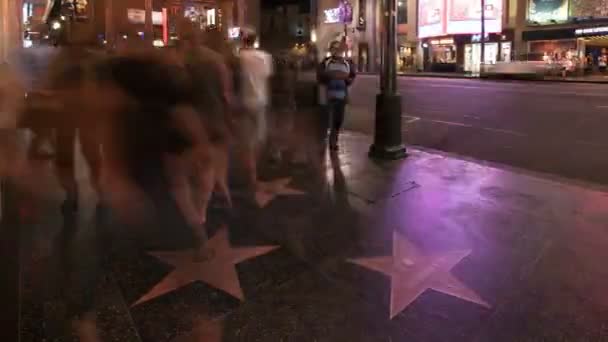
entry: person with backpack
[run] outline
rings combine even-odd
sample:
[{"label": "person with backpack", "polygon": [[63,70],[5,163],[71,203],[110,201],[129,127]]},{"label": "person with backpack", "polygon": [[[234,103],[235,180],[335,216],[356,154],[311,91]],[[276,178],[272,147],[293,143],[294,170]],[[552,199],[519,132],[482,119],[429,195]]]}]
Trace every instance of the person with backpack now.
[{"label": "person with backpack", "polygon": [[334,151],[338,151],[338,138],[344,119],[346,106],[348,98],[348,89],[352,84],[356,76],[355,69],[350,61],[345,59],[345,52],[344,43],[339,41],[335,41],[330,44],[330,56],[324,59],[319,65],[317,71],[317,80],[320,85],[320,103],[323,107],[327,120],[330,125],[329,146],[330,150]]}]

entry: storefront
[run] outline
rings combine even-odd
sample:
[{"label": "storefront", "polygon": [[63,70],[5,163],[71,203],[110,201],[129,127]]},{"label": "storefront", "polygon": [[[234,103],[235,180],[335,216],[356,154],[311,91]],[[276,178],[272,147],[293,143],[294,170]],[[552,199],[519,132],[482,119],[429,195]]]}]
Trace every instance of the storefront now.
[{"label": "storefront", "polygon": [[[443,1],[429,0],[418,0],[418,35],[421,39],[422,54],[424,70],[436,72],[455,72],[474,71],[479,68],[481,44],[480,34],[482,25],[481,2],[468,0],[447,0]],[[507,52],[510,61],[512,34],[503,33],[503,21],[505,1],[501,0],[485,0],[484,15],[484,28],[486,35],[486,63],[495,63],[503,58],[503,54]]]},{"label": "storefront", "polygon": [[584,54],[584,50],[581,52],[580,41],[575,33],[577,28],[565,28],[563,29],[555,29],[528,31],[523,32],[522,39],[527,43],[527,56],[522,56],[524,60],[552,62],[556,62],[574,55]]},{"label": "storefront", "polygon": [[579,53],[581,56],[585,56],[585,60],[586,64],[585,69],[585,73],[597,73],[595,72],[605,73],[608,65],[608,25],[600,26],[576,29],[575,34],[577,37]]},{"label": "storefront", "polygon": [[412,72],[416,71],[416,44],[409,41],[407,34],[403,34],[398,36],[398,56],[397,67],[400,72]]},{"label": "storefront", "polygon": [[423,56],[425,63],[425,70],[436,72],[454,72],[457,68],[457,48],[454,37],[440,37],[438,38],[428,39],[422,42]]},{"label": "storefront", "polygon": [[[435,72],[470,72],[474,73],[479,72],[480,68],[481,50],[481,35],[475,34],[473,35],[460,35],[423,39],[421,45],[423,52],[424,70]],[[485,59],[484,64],[494,64],[498,62],[510,62],[513,58],[512,51],[513,31],[507,29],[504,33],[490,34],[486,35],[485,44]]]},{"label": "storefront", "polygon": [[539,61],[543,61],[548,64],[563,65],[569,65],[573,73],[580,74],[584,71],[587,73],[597,72],[601,70],[600,65],[604,64],[608,58],[608,24],[602,25],[570,28],[528,31],[523,33],[523,39],[527,42],[528,48],[527,60]]},{"label": "storefront", "polygon": [[[512,58],[512,45],[513,31],[508,31],[503,34],[491,34],[486,36],[485,43],[484,59],[483,64],[490,65],[495,64],[498,62],[511,62]],[[480,71],[481,59],[481,35],[472,35],[469,43],[464,44],[464,71],[467,72],[477,73]]]}]

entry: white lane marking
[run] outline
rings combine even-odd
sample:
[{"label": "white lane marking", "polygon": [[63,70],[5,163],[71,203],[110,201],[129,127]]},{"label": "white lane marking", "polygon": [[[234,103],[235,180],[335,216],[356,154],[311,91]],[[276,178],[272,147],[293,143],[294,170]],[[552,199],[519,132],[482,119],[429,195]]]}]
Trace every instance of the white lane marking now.
[{"label": "white lane marking", "polygon": [[471,89],[488,89],[488,87],[478,86],[458,85],[452,85],[444,84],[446,85],[434,84],[427,84],[423,86],[425,87],[436,88],[452,88]]},{"label": "white lane marking", "polygon": [[503,133],[504,134],[516,136],[521,137],[528,137],[529,135],[522,133],[514,131],[501,129],[489,128],[482,127],[483,130],[491,132]]},{"label": "white lane marking", "polygon": [[428,121],[452,126],[456,126],[469,128],[473,128],[474,126],[458,122],[446,121],[441,120],[437,120],[423,119],[424,121]]},{"label": "white lane marking", "polygon": [[402,123],[405,124],[411,124],[417,121],[421,120],[421,118],[419,117],[415,117],[406,115],[402,115],[402,118],[405,119],[407,119]]},{"label": "white lane marking", "polygon": [[[459,122],[448,121],[432,119],[428,119],[417,117],[411,117],[417,119],[411,122],[413,122],[421,120],[424,121],[441,124],[469,128],[473,128],[480,129],[486,131],[496,133],[500,133],[520,137],[529,137],[529,135],[527,134],[515,131],[502,129],[483,127],[476,126]],[[412,116],[407,116],[410,117]]]}]

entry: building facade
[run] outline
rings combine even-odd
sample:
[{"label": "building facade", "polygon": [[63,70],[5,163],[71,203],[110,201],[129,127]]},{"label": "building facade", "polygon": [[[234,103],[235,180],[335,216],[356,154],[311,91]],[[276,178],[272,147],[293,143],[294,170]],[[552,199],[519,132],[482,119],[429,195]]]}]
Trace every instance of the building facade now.
[{"label": "building facade", "polygon": [[422,69],[428,71],[444,71],[479,72],[481,62],[481,42],[485,41],[485,56],[483,64],[494,64],[498,62],[509,62],[515,60],[552,62],[566,64],[572,62],[577,65],[586,63],[589,57],[594,65],[607,56],[608,40],[608,0],[485,0],[485,36],[481,37],[482,26],[481,15],[481,0],[474,1],[464,0],[418,0],[416,29],[419,47],[419,56],[423,62]]},{"label": "building facade", "polygon": [[525,58],[531,60],[542,60],[548,62],[557,62],[565,60],[572,60],[579,61],[588,56],[593,60],[593,64],[597,65],[602,58],[608,58],[608,0],[555,0],[546,4],[536,0],[529,0],[525,13],[525,20],[522,29],[522,50],[526,51]]},{"label": "building facade", "polygon": [[[420,46],[420,57],[422,61],[422,70],[438,72],[480,72],[480,64],[493,64],[499,61],[509,62],[513,59],[516,21],[511,15],[518,13],[509,11],[509,0],[485,0],[485,24],[483,28],[484,34],[482,38],[481,0],[472,1],[466,0],[450,0],[444,1],[420,0],[418,7],[418,23],[417,27]],[[481,45],[483,41],[485,46],[484,61],[481,61]]]},{"label": "building facade", "polygon": [[347,54],[356,64],[359,72],[375,72],[379,70],[381,60],[380,41],[381,33],[380,20],[381,0],[315,0],[312,5],[313,13],[313,31],[311,35],[317,47],[318,58],[323,58],[329,53],[328,49],[331,41],[344,41],[347,46]]},{"label": "building facade", "polygon": [[299,2],[295,1],[291,3],[286,1],[279,3],[268,3],[262,6],[260,34],[261,38],[261,46],[268,51],[275,52],[289,51],[297,53],[305,53],[308,48],[308,43],[311,39],[311,14],[309,6],[304,6]]},{"label": "building facade", "polygon": [[179,21],[186,18],[197,25],[202,30],[213,27],[219,29],[228,37],[234,38],[243,26],[259,30],[260,26],[260,0],[102,0],[106,13],[105,20],[98,20],[98,31],[109,37],[116,37],[120,39],[126,35],[131,36],[135,33],[143,32],[145,28],[145,10],[147,1],[152,1],[152,11],[153,41],[161,41],[165,44],[170,44],[172,40],[179,38]]},{"label": "building facade", "polygon": [[[71,43],[105,46],[112,46],[119,40],[153,41],[156,46],[169,44],[172,37],[177,38],[178,22],[183,18],[189,19],[203,29],[210,27],[220,28],[227,36],[239,28],[245,26],[259,29],[259,0],[76,0],[1,0],[0,10],[3,36],[7,32],[25,39],[25,47],[30,47],[45,39],[51,44],[54,34],[69,32],[68,36]],[[1,39],[0,51],[4,51],[4,46],[9,40]],[[20,17],[4,15],[9,12],[19,13]],[[151,25],[147,25],[147,13],[151,14]],[[19,25],[9,24],[8,21],[14,21],[18,18]],[[58,29],[52,29],[53,25],[57,25]]]}]

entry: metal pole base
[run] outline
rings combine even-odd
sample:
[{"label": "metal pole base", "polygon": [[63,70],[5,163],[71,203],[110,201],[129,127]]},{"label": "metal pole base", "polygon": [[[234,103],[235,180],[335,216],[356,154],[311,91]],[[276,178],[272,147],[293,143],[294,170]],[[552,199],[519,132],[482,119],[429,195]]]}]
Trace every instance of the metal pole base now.
[{"label": "metal pole base", "polygon": [[406,149],[404,145],[392,146],[378,146],[374,144],[371,146],[368,154],[370,158],[374,159],[383,160],[396,160],[403,159],[407,157],[407,153]]},{"label": "metal pole base", "polygon": [[402,142],[401,121],[401,96],[397,94],[391,95],[383,94],[379,94],[376,99],[376,117],[374,142],[370,148],[369,153],[369,158],[384,160],[397,160],[407,157],[407,150]]}]

